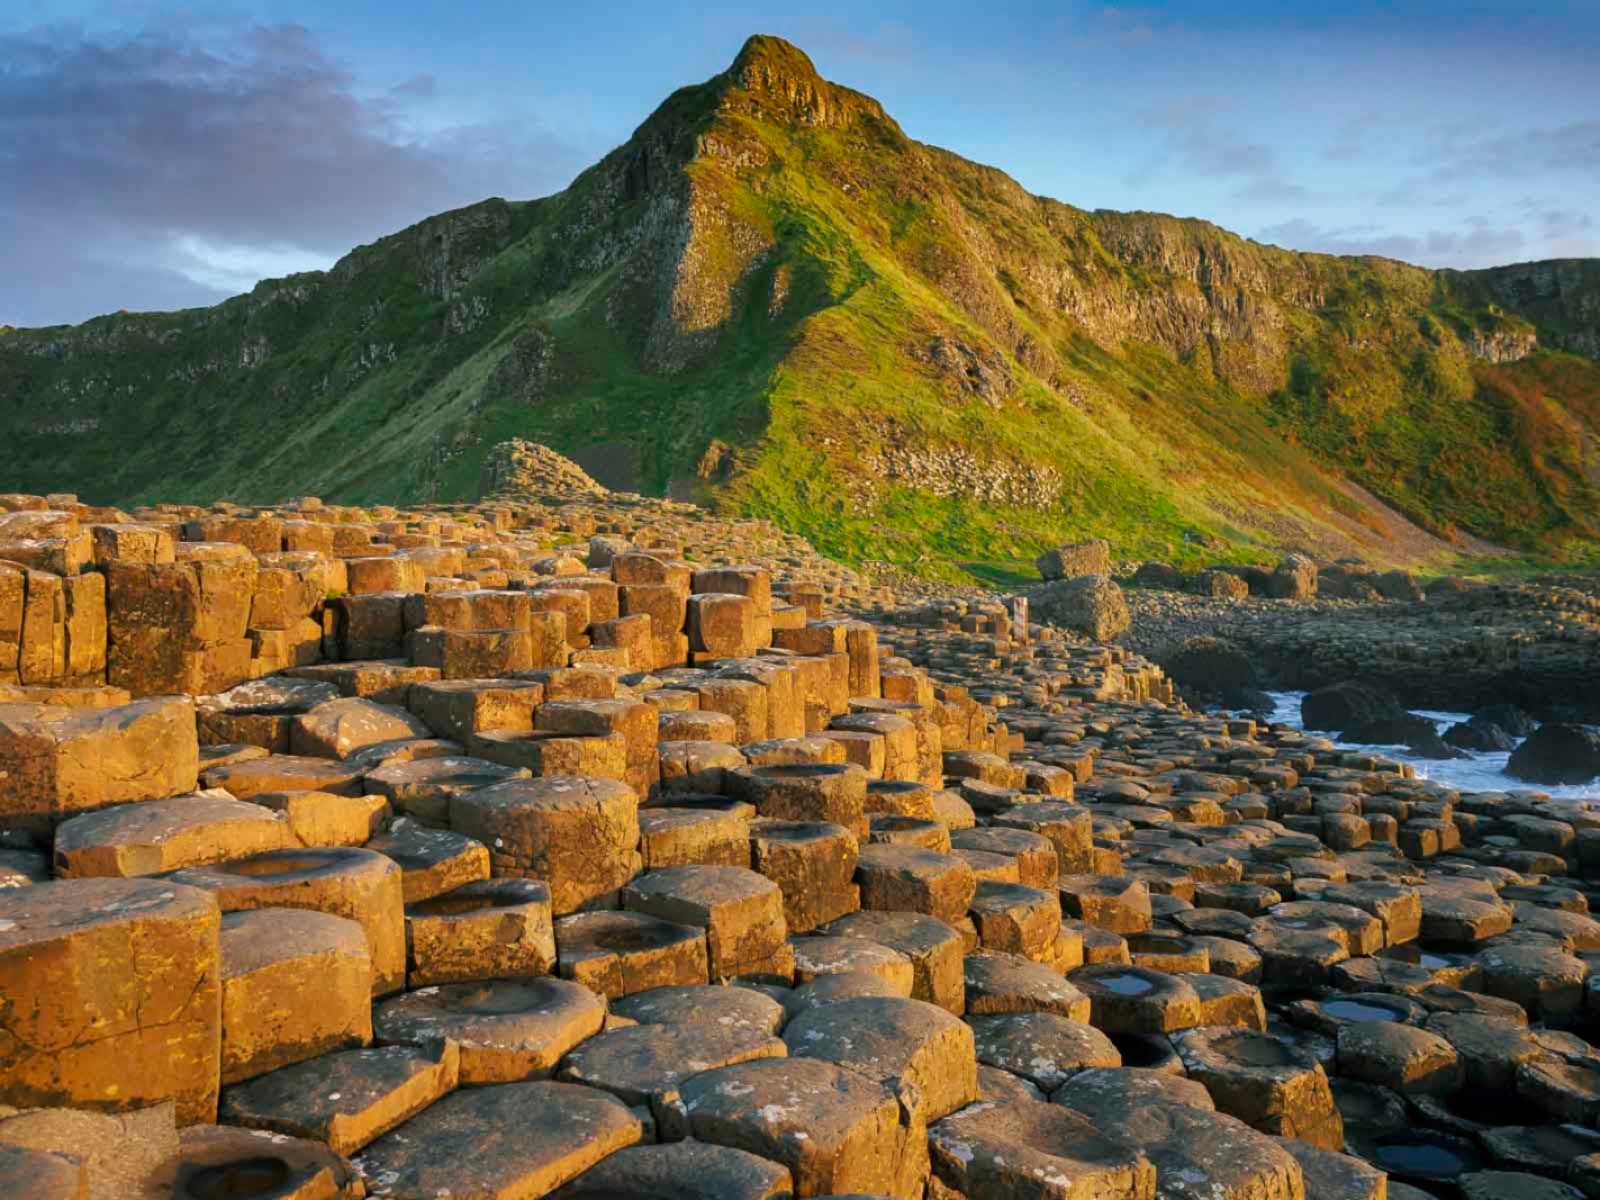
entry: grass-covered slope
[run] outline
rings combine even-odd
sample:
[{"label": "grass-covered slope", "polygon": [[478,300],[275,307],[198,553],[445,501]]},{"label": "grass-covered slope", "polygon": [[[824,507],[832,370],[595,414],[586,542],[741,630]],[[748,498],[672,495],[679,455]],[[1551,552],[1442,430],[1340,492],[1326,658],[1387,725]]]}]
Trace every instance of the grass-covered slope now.
[{"label": "grass-covered slope", "polygon": [[[104,317],[75,328],[12,331],[0,338],[0,466],[12,489],[76,490],[88,500],[270,500],[310,491],[347,502],[475,495],[483,452],[511,435],[549,442],[599,473],[773,517],[846,559],[887,558],[923,570],[1006,576],[1048,542],[1101,533],[1125,556],[1256,557],[1290,546],[1413,562],[1492,542],[1544,556],[1583,555],[1600,539],[1600,365],[1580,355],[1594,335],[1592,264],[1532,264],[1521,273],[1437,273],[1389,261],[1299,254],[1250,242],[1202,221],[1081,210],[1027,194],[1004,174],[910,140],[872,99],[823,81],[793,46],[758,37],[723,76],[672,95],[629,141],[556,196],[524,204],[490,200],[357,249],[329,271],[270,282],[212,309]],[[1393,506],[1428,532],[1398,539]]]}]

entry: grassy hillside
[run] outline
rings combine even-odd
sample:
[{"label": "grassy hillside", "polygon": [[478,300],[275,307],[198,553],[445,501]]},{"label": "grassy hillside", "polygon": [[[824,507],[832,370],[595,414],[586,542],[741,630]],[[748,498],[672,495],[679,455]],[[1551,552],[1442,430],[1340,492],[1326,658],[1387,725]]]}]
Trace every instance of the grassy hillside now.
[{"label": "grassy hillside", "polygon": [[[474,496],[484,451],[512,435],[548,442],[601,474],[774,518],[846,560],[887,559],[924,571],[1007,577],[1048,543],[1099,533],[1123,556],[1260,558],[1288,547],[1414,563],[1482,547],[1470,534],[1540,557],[1582,557],[1600,541],[1600,365],[1582,355],[1595,328],[1593,264],[1537,264],[1496,273],[1437,273],[1389,261],[1299,254],[1250,242],[1204,222],[1083,210],[1029,195],[1002,173],[910,140],[873,99],[823,81],[793,46],[758,37],[724,75],[672,95],[632,138],[556,196],[523,204],[494,200],[434,218],[350,254],[331,270],[270,282],[212,309],[104,317],[75,328],[11,331],[0,343],[0,467],[16,489],[73,490],[94,501],[274,499],[307,492],[353,502]],[[1389,505],[1427,532],[1397,541]]]}]

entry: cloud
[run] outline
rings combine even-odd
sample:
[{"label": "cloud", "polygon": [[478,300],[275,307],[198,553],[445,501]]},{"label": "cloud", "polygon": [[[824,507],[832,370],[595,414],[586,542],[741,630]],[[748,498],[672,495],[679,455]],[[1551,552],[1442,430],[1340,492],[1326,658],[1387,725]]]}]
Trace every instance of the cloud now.
[{"label": "cloud", "polygon": [[1578,175],[1600,181],[1600,120],[1586,120],[1549,128],[1524,129],[1513,134],[1479,135],[1476,129],[1461,126],[1448,131],[1421,152],[1420,162],[1431,167],[1430,176],[1436,180],[1516,179],[1534,175]]},{"label": "cloud", "polygon": [[1371,226],[1328,228],[1298,218],[1261,229],[1262,239],[1287,247],[1338,255],[1375,255],[1427,266],[1467,268],[1492,265],[1527,256],[1524,252],[1534,238],[1516,226],[1496,225],[1485,218],[1474,217],[1455,229],[1434,229],[1421,234],[1388,233]]},{"label": "cloud", "polygon": [[431,76],[416,76],[385,89],[368,85],[326,54],[311,33],[299,25],[251,25],[210,19],[169,19],[138,34],[100,36],[69,25],[0,35],[0,169],[11,185],[0,194],[0,260],[23,265],[0,276],[0,322],[74,321],[108,309],[205,302],[287,267],[325,266],[347,249],[438,211],[499,194],[525,198],[561,187],[590,156],[533,122],[417,129],[440,90]]},{"label": "cloud", "polygon": [[1130,186],[1142,186],[1171,169],[1188,178],[1219,180],[1236,184],[1231,198],[1236,201],[1303,201],[1310,197],[1308,191],[1287,177],[1274,147],[1243,135],[1231,127],[1228,120],[1234,107],[1232,100],[1218,96],[1199,95],[1184,97],[1140,115],[1140,125],[1156,133],[1164,144],[1164,154],[1150,160],[1125,177]]}]

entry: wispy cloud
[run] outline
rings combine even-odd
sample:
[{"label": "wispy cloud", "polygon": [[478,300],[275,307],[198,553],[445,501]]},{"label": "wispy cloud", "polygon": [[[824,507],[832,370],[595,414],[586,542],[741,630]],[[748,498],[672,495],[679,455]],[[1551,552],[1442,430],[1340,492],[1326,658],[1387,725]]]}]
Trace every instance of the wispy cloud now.
[{"label": "wispy cloud", "polygon": [[[536,125],[455,127],[420,133],[412,118],[439,92],[431,76],[413,76],[387,88],[370,85],[327,55],[311,33],[297,24],[265,26],[194,19],[170,20],[136,35],[101,37],[74,26],[0,35],[0,161],[11,185],[0,192],[0,260],[23,264],[0,280],[0,320],[77,320],[111,304],[104,272],[147,279],[156,298],[197,304],[243,288],[264,275],[330,263],[341,251],[432,213],[495,194],[534,195],[559,187],[591,156]],[[51,255],[23,254],[25,245],[53,247]]]},{"label": "wispy cloud", "polygon": [[1126,181],[1133,186],[1143,186],[1161,177],[1174,174],[1193,179],[1218,180],[1233,184],[1232,198],[1241,201],[1304,201],[1310,193],[1287,175],[1276,147],[1239,131],[1235,124],[1235,105],[1224,96],[1198,95],[1185,97],[1141,114],[1141,126],[1158,136],[1166,151],[1132,172]]},{"label": "wispy cloud", "polygon": [[1471,218],[1455,229],[1433,229],[1421,234],[1390,233],[1374,226],[1324,227],[1299,218],[1261,229],[1262,239],[1294,249],[1341,255],[1374,255],[1428,266],[1479,267],[1513,260],[1522,255],[1533,239],[1521,227],[1496,224],[1484,218]]}]

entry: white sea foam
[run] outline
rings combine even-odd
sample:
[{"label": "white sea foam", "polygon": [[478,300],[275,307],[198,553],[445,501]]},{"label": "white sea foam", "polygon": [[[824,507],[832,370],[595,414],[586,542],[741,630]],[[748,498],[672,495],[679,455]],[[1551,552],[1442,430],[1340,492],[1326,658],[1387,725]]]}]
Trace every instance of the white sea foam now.
[{"label": "white sea foam", "polygon": [[[1578,785],[1539,785],[1517,780],[1504,772],[1511,752],[1464,752],[1468,757],[1451,760],[1433,760],[1416,757],[1403,746],[1350,743],[1334,738],[1335,743],[1343,748],[1370,751],[1413,766],[1418,778],[1430,780],[1463,792],[1509,792],[1519,790],[1534,790],[1558,797],[1578,799],[1600,799],[1600,780]],[[1274,704],[1271,720],[1301,730],[1301,702],[1304,692],[1270,692]],[[1432,710],[1411,710],[1434,723],[1437,731],[1441,733],[1453,724],[1468,720],[1470,714]]]}]

